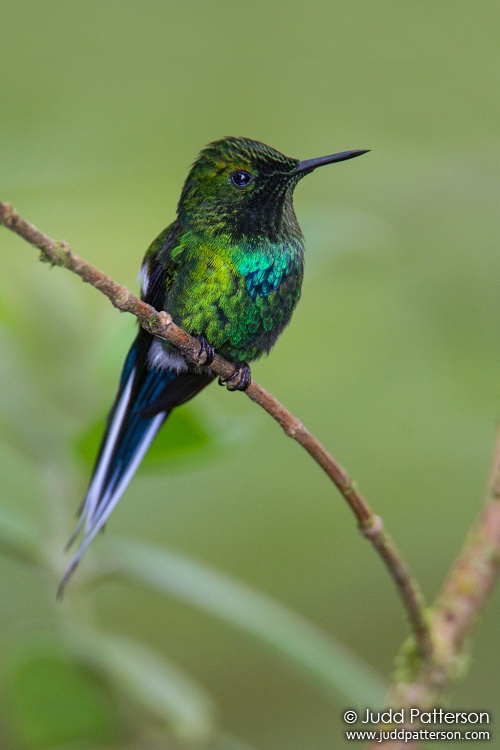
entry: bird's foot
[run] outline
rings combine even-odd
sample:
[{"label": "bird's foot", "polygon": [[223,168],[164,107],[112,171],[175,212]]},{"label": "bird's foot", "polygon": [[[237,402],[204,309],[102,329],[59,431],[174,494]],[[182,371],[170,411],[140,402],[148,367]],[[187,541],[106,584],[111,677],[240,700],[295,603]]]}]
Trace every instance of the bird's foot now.
[{"label": "bird's foot", "polygon": [[197,366],[208,366],[212,364],[215,354],[215,349],[204,336],[200,335],[193,336],[199,341],[199,348],[197,354],[192,357],[188,357],[189,362]]},{"label": "bird's foot", "polygon": [[245,361],[237,366],[233,373],[227,377],[219,376],[219,385],[226,385],[227,389],[232,391],[237,390],[245,391],[251,383],[251,370],[249,365]]}]

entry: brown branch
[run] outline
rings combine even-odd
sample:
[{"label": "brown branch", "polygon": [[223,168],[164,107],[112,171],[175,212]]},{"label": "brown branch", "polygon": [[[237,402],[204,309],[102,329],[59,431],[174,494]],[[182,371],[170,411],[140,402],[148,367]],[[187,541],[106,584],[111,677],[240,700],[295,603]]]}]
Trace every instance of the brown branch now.
[{"label": "brown branch", "polygon": [[[271,415],[284,430],[285,434],[297,441],[325,472],[338,489],[356,516],[360,530],[371,542],[383,560],[397,586],[408,615],[418,649],[423,660],[428,663],[432,653],[432,645],[429,626],[424,613],[422,594],[405,561],[386,532],[381,519],[374,514],[348,474],[305,427],[270,394],[253,380],[245,393]],[[4,225],[41,250],[43,260],[55,265],[62,266],[73,272],[107,296],[116,308],[134,314],[148,332],[166,340],[178,347],[184,356],[196,361],[200,350],[199,342],[176,325],[168,313],[158,312],[93,266],[74,254],[66,243],[54,241],[35,227],[24,220],[10,204],[0,202],[0,223]],[[209,368],[226,378],[234,372],[234,366],[217,355]]]},{"label": "brown branch", "polygon": [[500,565],[500,431],[499,429],[488,484],[486,502],[476,523],[469,533],[461,552],[451,571],[435,604],[432,622],[435,633],[438,652],[448,651],[451,658],[460,653],[466,637],[472,628],[479,611],[483,606],[498,576]]},{"label": "brown branch", "polygon": [[[433,637],[434,649],[433,660],[419,665],[417,675],[409,679],[404,677],[391,688],[388,704],[396,709],[417,707],[425,711],[437,706],[444,691],[453,679],[460,675],[463,670],[464,654],[464,645],[495,583],[500,571],[500,432],[499,428],[490,474],[484,507],[477,520],[469,532],[461,551],[432,607],[430,626]],[[387,742],[392,750],[410,750],[418,746],[418,742]],[[374,750],[386,742],[374,742],[371,746]]]}]

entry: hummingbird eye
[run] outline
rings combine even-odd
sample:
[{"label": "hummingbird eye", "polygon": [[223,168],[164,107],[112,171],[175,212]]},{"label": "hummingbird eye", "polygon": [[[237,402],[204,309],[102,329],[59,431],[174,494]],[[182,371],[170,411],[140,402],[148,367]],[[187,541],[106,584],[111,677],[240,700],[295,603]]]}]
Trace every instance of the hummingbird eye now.
[{"label": "hummingbird eye", "polygon": [[254,176],[248,172],[244,170],[237,170],[230,175],[230,180],[233,185],[239,188],[247,186],[254,178]]}]

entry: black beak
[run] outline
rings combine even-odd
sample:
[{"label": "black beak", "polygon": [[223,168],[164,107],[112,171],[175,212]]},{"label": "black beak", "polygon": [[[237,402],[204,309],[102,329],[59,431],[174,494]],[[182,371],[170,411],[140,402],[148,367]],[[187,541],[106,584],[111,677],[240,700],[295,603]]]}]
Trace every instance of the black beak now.
[{"label": "black beak", "polygon": [[309,172],[320,166],[342,161],[354,158],[368,152],[370,150],[353,150],[338,153],[331,155],[303,161],[299,162],[298,166],[290,173],[293,174]]}]

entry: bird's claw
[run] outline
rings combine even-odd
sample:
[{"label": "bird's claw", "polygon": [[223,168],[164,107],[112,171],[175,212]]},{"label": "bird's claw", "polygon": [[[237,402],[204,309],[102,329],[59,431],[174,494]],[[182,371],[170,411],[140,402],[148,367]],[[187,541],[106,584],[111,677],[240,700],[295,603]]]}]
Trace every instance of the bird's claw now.
[{"label": "bird's claw", "polygon": [[232,391],[237,390],[245,391],[251,383],[251,372],[249,364],[245,362],[237,366],[233,373],[226,377],[219,376],[219,385],[226,385],[227,389]]},{"label": "bird's claw", "polygon": [[215,349],[204,336],[198,335],[194,336],[199,342],[199,348],[197,354],[188,358],[191,363],[197,366],[210,366],[214,360],[215,354]]}]

